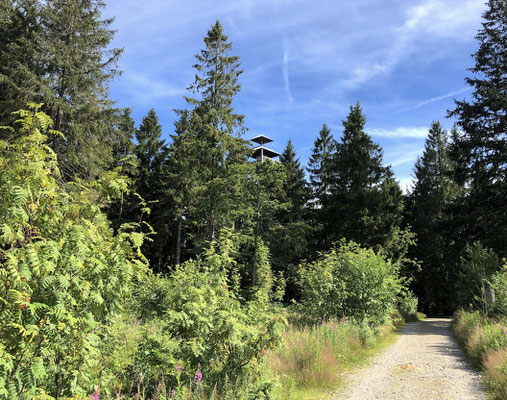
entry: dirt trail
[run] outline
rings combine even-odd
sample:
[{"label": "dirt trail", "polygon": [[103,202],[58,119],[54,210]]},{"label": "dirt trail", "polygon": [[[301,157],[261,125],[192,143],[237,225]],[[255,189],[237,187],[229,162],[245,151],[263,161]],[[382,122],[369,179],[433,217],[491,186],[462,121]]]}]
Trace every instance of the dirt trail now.
[{"label": "dirt trail", "polygon": [[486,400],[487,396],[481,384],[481,376],[469,364],[461,350],[452,337],[450,330],[450,319],[442,318],[431,318],[426,320],[407,324],[399,330],[399,340],[384,352],[373,360],[372,364],[350,376],[347,382],[347,388],[333,396],[335,400],[371,400],[375,399],[388,400]]}]

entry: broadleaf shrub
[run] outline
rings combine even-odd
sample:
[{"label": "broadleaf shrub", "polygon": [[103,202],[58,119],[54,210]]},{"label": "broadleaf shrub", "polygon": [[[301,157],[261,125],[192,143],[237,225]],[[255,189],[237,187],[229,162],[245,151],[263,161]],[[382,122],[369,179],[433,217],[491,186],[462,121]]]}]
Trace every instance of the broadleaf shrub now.
[{"label": "broadleaf shrub", "polygon": [[375,325],[382,325],[388,323],[390,314],[395,310],[398,295],[402,289],[402,280],[399,275],[399,266],[380,254],[371,249],[365,249],[354,243],[343,243],[339,247],[322,254],[315,262],[303,264],[299,272],[299,278],[302,291],[302,312],[310,321],[319,322],[348,315],[359,321],[367,320]]},{"label": "broadleaf shrub", "polygon": [[43,392],[56,398],[77,393],[86,394],[95,383],[89,380],[91,367],[100,361],[98,349],[113,315],[120,310],[123,297],[131,290],[133,278],[145,268],[145,262],[131,233],[124,229],[114,235],[109,223],[101,209],[113,195],[126,188],[126,182],[113,172],[92,185],[62,184],[55,155],[45,143],[47,134],[59,134],[50,130],[52,120],[39,110],[37,105],[30,105],[32,111],[20,111],[14,140],[8,143],[0,141],[0,222],[0,396],[11,399],[29,398]]}]

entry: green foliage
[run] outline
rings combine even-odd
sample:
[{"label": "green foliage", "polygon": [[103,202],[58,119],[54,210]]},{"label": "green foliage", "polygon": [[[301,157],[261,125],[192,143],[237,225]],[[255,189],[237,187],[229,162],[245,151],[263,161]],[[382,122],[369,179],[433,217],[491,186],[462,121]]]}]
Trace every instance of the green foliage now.
[{"label": "green foliage", "polygon": [[419,300],[412,292],[408,291],[402,295],[399,299],[397,308],[398,310],[406,320],[410,319],[412,316],[417,314]]},{"label": "green foliage", "polygon": [[388,323],[390,314],[395,308],[398,295],[402,288],[402,282],[399,276],[399,267],[383,256],[370,249],[365,249],[353,243],[347,244],[342,243],[341,247],[322,254],[316,262],[303,264],[300,270],[300,279],[302,290],[302,309],[307,318],[311,320],[320,321],[345,316],[349,316],[359,321],[365,319],[376,325],[382,325]]},{"label": "green foliage", "polygon": [[486,299],[486,289],[490,288],[493,274],[500,269],[500,261],[497,255],[490,249],[483,247],[481,243],[476,242],[471,245],[467,246],[464,256],[460,259],[459,274],[457,283],[458,299],[461,306],[466,307],[474,307],[481,310],[486,314],[491,311],[491,306]]},{"label": "green foliage", "polygon": [[85,393],[95,382],[89,382],[89,368],[99,361],[98,348],[113,314],[121,309],[122,298],[130,292],[132,278],[145,267],[139,248],[143,237],[129,230],[134,226],[127,226],[114,236],[106,217],[101,211],[111,198],[125,189],[125,182],[114,173],[107,174],[99,182],[87,184],[73,183],[62,187],[55,154],[45,143],[47,133],[59,135],[50,129],[53,121],[38,109],[39,105],[30,105],[33,111],[19,111],[17,139],[8,144],[0,142],[0,164],[4,170],[0,177],[0,218],[2,222],[0,240],[0,360],[0,394],[11,399],[34,395],[40,387],[56,398],[74,393]]},{"label": "green foliage", "polygon": [[101,12],[105,4],[102,0],[57,0],[46,2],[31,0],[11,1],[8,23],[0,25],[0,91],[2,95],[0,102],[0,124],[10,124],[12,112],[21,108],[30,100],[44,103],[43,110],[53,119],[56,129],[64,133],[66,137],[51,136],[49,144],[59,157],[60,167],[66,180],[73,176],[96,177],[112,163],[112,149],[118,133],[114,127],[118,114],[108,97],[108,83],[117,73],[117,62],[122,50],[109,46],[115,32],[109,29],[112,19],[101,19]]},{"label": "green foliage", "polygon": [[491,286],[494,291],[495,295],[495,300],[493,305],[495,309],[495,311],[500,313],[503,315],[507,315],[507,263],[503,265],[500,271],[499,271],[492,276],[491,282]]},{"label": "green foliage", "polygon": [[493,399],[498,400],[503,400],[507,394],[507,324],[505,320],[492,320],[485,317],[478,311],[472,312],[468,312],[461,310],[454,315],[452,325],[453,332],[457,340],[464,348],[468,356],[472,362],[483,370],[486,386]]},{"label": "green foliage", "polygon": [[[178,387],[178,378],[185,383],[192,380],[197,370],[202,372],[204,389],[210,394],[216,385],[219,391],[227,386],[228,379],[249,380],[254,387],[257,380],[262,380],[262,352],[278,344],[285,322],[276,309],[270,307],[266,288],[271,285],[269,272],[260,280],[256,288],[254,301],[241,302],[237,280],[237,271],[233,255],[235,242],[225,233],[207,252],[202,259],[188,261],[175,267],[170,277],[148,275],[138,285],[132,306],[135,319],[122,320],[115,328],[106,346],[106,367],[100,380],[109,381],[111,394],[117,392],[132,396],[138,392],[138,387],[131,387],[130,382],[138,382],[142,392],[149,396],[155,393],[161,381],[169,390]],[[263,256],[264,261],[264,268],[269,268],[269,260]],[[125,347],[125,354],[121,355],[118,346]]]},{"label": "green foliage", "polygon": [[455,108],[449,111],[449,116],[456,117],[460,131],[456,136],[452,154],[457,166],[456,175],[460,182],[466,184],[467,190],[464,205],[459,212],[467,217],[460,220],[462,235],[466,235],[468,241],[479,240],[502,257],[507,255],[505,244],[507,237],[507,214],[505,210],[505,198],[507,198],[507,183],[506,174],[507,156],[505,136],[507,129],[507,8],[504,0],[489,0],[483,18],[482,26],[476,37],[480,46],[474,55],[475,64],[470,70],[473,75],[465,80],[473,90],[470,100],[455,101]]}]

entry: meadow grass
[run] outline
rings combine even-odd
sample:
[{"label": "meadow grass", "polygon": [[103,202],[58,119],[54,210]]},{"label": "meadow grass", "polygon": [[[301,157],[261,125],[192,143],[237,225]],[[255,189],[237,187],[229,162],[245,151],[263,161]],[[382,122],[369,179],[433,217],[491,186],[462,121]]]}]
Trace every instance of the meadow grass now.
[{"label": "meadow grass", "polygon": [[485,385],[493,399],[498,400],[503,400],[507,399],[507,321],[487,318],[477,311],[473,312],[458,311],[454,316],[452,326],[453,333],[457,341],[464,350],[473,365],[480,369],[484,372],[484,379]]},{"label": "meadow grass", "polygon": [[365,324],[357,324],[341,320],[336,320],[317,325],[304,327],[292,326],[288,327],[284,335],[282,343],[279,347],[266,353],[265,357],[271,372],[277,375],[280,383],[275,393],[275,398],[283,400],[301,400],[324,399],[328,397],[330,392],[339,389],[343,384],[345,375],[354,369],[363,365],[382,349],[396,340],[395,326],[387,326],[375,329]]}]

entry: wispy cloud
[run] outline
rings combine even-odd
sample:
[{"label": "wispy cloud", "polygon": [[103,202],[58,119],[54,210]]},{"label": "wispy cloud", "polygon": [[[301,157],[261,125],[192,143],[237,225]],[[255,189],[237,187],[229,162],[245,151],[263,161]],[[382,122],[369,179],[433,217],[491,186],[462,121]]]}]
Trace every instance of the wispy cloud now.
[{"label": "wispy cloud", "polygon": [[287,45],[285,41],[284,40],[283,47],[283,65],[282,67],[283,77],[285,88],[288,98],[289,102],[293,102],[294,101],[290,88],[289,64],[289,59]]},{"label": "wispy cloud", "polygon": [[393,29],[391,44],[374,54],[362,65],[357,66],[352,72],[350,77],[344,81],[345,87],[354,88],[376,77],[390,74],[398,65],[416,51],[418,42],[422,36],[425,40],[438,39],[444,37],[460,37],[472,27],[474,31],[484,6],[483,0],[449,0],[445,1],[437,0],[427,0],[423,3],[412,7],[407,10],[405,20],[402,25]]},{"label": "wispy cloud", "polygon": [[393,129],[382,129],[376,128],[367,130],[367,133],[372,136],[386,138],[425,138],[428,134],[428,127],[398,127]]},{"label": "wispy cloud", "polygon": [[401,109],[401,110],[397,111],[397,113],[411,110],[417,109],[426,105],[451,97],[452,97],[469,91],[473,89],[469,87],[456,91],[452,91],[447,93],[443,95],[437,96],[421,102],[415,104],[415,105]]},{"label": "wispy cloud", "polygon": [[166,81],[140,73],[132,73],[125,77],[123,83],[125,89],[124,90],[135,98],[143,103],[153,103],[157,100],[165,98],[181,97],[186,93],[186,89],[183,87],[178,87]]}]

